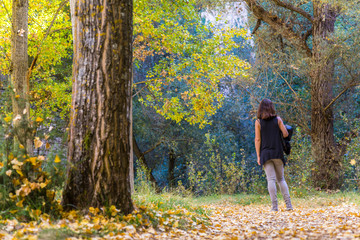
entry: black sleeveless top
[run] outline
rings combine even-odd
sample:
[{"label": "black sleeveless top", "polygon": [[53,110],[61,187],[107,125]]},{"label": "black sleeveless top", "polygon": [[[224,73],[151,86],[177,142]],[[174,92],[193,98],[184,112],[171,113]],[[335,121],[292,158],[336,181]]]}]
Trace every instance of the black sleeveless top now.
[{"label": "black sleeveless top", "polygon": [[264,164],[267,160],[274,159],[281,159],[285,166],[285,161],[283,151],[283,149],[280,136],[280,129],[278,125],[278,121],[277,116],[266,119],[260,119],[260,123],[261,129],[260,128],[261,136],[260,155],[260,159],[261,165],[265,165]]}]

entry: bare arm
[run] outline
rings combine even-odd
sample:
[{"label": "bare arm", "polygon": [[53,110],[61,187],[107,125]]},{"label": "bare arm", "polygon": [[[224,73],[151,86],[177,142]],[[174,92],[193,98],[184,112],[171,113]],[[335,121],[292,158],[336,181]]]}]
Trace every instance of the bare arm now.
[{"label": "bare arm", "polygon": [[282,133],[284,138],[288,136],[289,135],[287,130],[281,118],[280,117],[276,117],[278,118],[278,124],[280,129]]},{"label": "bare arm", "polygon": [[261,127],[260,124],[258,120],[256,120],[255,123],[255,145],[257,156],[257,162],[259,166],[260,164],[260,153],[261,137],[260,131]]}]

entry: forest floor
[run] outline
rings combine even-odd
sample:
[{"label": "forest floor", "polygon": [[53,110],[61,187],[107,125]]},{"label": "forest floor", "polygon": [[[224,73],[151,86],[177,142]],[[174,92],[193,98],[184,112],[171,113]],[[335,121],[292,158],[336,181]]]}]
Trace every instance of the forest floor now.
[{"label": "forest floor", "polygon": [[279,212],[270,211],[268,196],[261,196],[257,195],[251,196],[242,195],[234,196],[215,196],[211,198],[185,199],[171,195],[164,195],[153,198],[147,196],[137,197],[136,201],[137,209],[133,214],[126,216],[117,215],[116,210],[104,217],[93,209],[86,215],[75,212],[69,213],[60,220],[51,220],[39,215],[39,220],[25,223],[17,220],[4,219],[0,221],[0,239],[150,239],[360,239],[360,198],[358,194],[334,194],[330,195],[322,194],[313,197],[309,196],[302,198],[293,198],[294,211],[286,211],[281,198]]}]

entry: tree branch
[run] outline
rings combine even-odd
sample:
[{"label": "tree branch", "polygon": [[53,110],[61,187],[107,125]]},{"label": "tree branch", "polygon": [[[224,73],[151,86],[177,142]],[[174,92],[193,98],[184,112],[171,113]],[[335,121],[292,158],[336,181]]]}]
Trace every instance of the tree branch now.
[{"label": "tree branch", "polygon": [[298,95],[295,91],[291,86],[287,80],[287,79],[282,76],[276,69],[277,68],[272,69],[279,75],[277,76],[280,76],[285,82],[289,88],[293,93],[297,101],[298,100],[302,100],[300,99],[299,99]]},{"label": "tree branch", "polygon": [[336,102],[336,100],[338,100],[341,96],[342,95],[348,90],[353,87],[358,86],[360,85],[360,83],[350,83],[352,84],[348,84],[334,99],[324,108],[324,112]]},{"label": "tree branch", "polygon": [[308,30],[307,31],[303,36],[304,41],[306,42],[307,40],[311,35],[313,31],[313,28],[312,28]]},{"label": "tree branch", "polygon": [[253,36],[255,33],[261,25],[261,21],[262,20],[258,19],[255,27],[251,33]]},{"label": "tree branch", "polygon": [[[34,58],[28,71],[27,77],[28,85],[29,88],[29,82],[32,72],[36,64],[38,58],[41,52],[41,49],[42,45],[45,41],[49,35],[55,21],[60,12],[60,11],[65,5],[65,4],[69,1],[65,0],[61,2],[46,32],[38,47],[37,52]],[[29,92],[29,89],[28,90]]]},{"label": "tree branch", "polygon": [[1,0],[3,6],[5,10],[10,23],[11,23],[12,29],[14,33],[16,31],[14,30],[11,16],[7,8],[6,7],[6,6],[3,0]]},{"label": "tree branch", "polygon": [[332,100],[324,109],[324,112],[331,106],[348,90],[353,87],[358,86],[360,85],[359,74],[356,75],[358,76],[354,76],[351,72],[351,71],[345,63],[343,58],[342,61],[342,62],[345,68],[348,72],[352,80],[348,83],[346,87],[333,99]]},{"label": "tree branch", "polygon": [[358,137],[359,135],[359,134],[358,130],[353,130],[353,129],[349,131],[345,133],[345,134],[341,140],[341,141],[337,143],[337,147],[338,153],[337,151],[338,156],[343,156],[346,152],[348,146],[354,138]]},{"label": "tree branch", "polygon": [[311,22],[313,22],[313,17],[308,13],[302,9],[294,6],[292,4],[283,2],[279,0],[271,0],[277,5],[283,7],[287,9],[295,12],[301,15],[306,18]]},{"label": "tree branch", "polygon": [[252,12],[258,19],[263,21],[269,25],[271,27],[277,31],[285,38],[295,47],[300,51],[305,53],[307,57],[311,57],[312,55],[311,49],[309,48],[303,38],[294,32],[291,28],[287,27],[284,21],[280,19],[277,15],[274,15],[267,11],[255,0],[245,0],[245,1]]},{"label": "tree branch", "polygon": [[[255,96],[245,87],[239,83],[240,81],[239,79],[235,79],[238,81],[234,82],[240,87],[246,91],[250,96],[260,104],[261,101]],[[231,81],[233,80],[228,76],[226,76],[227,79]]]}]

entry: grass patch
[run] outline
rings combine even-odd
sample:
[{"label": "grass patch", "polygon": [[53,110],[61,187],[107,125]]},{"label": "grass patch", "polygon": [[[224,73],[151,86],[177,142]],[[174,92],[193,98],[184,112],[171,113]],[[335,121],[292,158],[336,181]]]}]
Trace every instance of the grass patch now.
[{"label": "grass patch", "polygon": [[194,224],[207,224],[209,211],[202,207],[203,203],[196,203],[195,198],[191,197],[182,196],[171,193],[156,194],[152,193],[143,193],[139,194],[135,194],[132,196],[136,206],[140,214],[142,214],[144,218],[148,219],[152,226],[157,227],[163,225],[167,227],[175,226],[180,228],[184,228],[192,226]]},{"label": "grass patch", "polygon": [[259,204],[263,204],[267,203],[267,195],[253,194],[237,194],[235,195],[217,195],[207,196],[195,198],[193,200],[193,204],[195,204],[199,206],[204,205],[215,204],[228,203],[244,205]]},{"label": "grass patch", "polygon": [[[140,204],[146,202],[156,204],[164,210],[174,209],[180,207],[188,209],[190,211],[194,211],[200,214],[210,214],[204,207],[205,205],[229,203],[232,204],[238,204],[243,206],[252,205],[257,205],[270,204],[270,196],[267,194],[264,195],[260,194],[247,194],[225,195],[215,195],[198,197],[186,196],[181,196],[169,193],[165,193],[160,195],[155,194],[141,195],[134,195],[135,203]],[[321,191],[299,190],[303,194],[294,194],[291,192],[292,203],[296,206],[303,206],[311,204],[312,207],[316,207],[338,205],[349,202],[360,205],[360,195],[355,192],[325,192]],[[281,193],[278,192],[279,205],[283,203],[283,199]]]},{"label": "grass patch", "polygon": [[44,229],[39,233],[38,238],[40,240],[60,240],[78,236],[78,234],[67,228],[50,228],[48,229]]},{"label": "grass patch", "polygon": [[352,192],[314,192],[312,193],[300,198],[294,198],[293,201],[296,205],[301,206],[309,205],[310,202],[311,206],[312,207],[316,207],[329,206],[340,205],[343,203],[354,203],[358,205],[360,205],[360,197],[358,193]]}]

